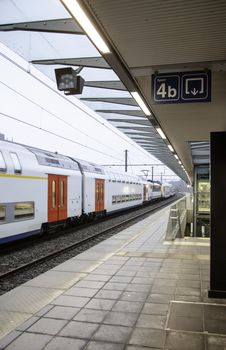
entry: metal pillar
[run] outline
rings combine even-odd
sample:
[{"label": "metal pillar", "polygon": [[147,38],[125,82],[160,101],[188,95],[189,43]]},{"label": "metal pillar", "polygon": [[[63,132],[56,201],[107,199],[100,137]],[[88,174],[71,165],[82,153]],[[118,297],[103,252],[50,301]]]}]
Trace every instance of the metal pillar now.
[{"label": "metal pillar", "polygon": [[125,172],[127,172],[128,166],[128,150],[125,150]]},{"label": "metal pillar", "polygon": [[211,135],[211,242],[210,265],[210,284],[209,297],[220,298],[226,298],[226,236],[225,232],[226,222],[226,180],[226,132],[212,132]]}]

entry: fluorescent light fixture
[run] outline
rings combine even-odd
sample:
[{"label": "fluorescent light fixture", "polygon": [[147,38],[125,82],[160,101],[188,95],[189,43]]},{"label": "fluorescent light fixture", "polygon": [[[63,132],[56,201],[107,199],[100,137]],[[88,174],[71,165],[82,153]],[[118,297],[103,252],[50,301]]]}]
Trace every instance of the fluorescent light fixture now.
[{"label": "fluorescent light fixture", "polygon": [[174,150],[172,146],[170,145],[168,145],[168,149],[169,148],[171,152],[174,152]]},{"label": "fluorescent light fixture", "polygon": [[156,128],[157,132],[158,132],[162,139],[166,139],[166,137],[161,128]]},{"label": "fluorescent light fixture", "polygon": [[179,156],[178,158],[177,154],[174,154],[174,157],[178,160],[179,160]]},{"label": "fluorescent light fixture", "polygon": [[92,23],[78,3],[77,0],[60,0],[80,25],[86,33],[96,46],[103,54],[110,53],[110,50]]},{"label": "fluorescent light fixture", "polygon": [[182,162],[179,160],[180,161],[178,161],[181,166]]},{"label": "fluorescent light fixture", "polygon": [[130,92],[133,97],[136,101],[145,114],[146,115],[151,115],[151,113],[146,105],[143,100],[138,93],[139,92]]}]

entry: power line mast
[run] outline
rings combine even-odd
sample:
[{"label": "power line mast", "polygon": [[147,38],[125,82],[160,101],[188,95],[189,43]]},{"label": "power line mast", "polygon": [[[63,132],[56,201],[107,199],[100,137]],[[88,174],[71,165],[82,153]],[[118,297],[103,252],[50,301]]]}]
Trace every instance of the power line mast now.
[{"label": "power line mast", "polygon": [[142,171],[146,179],[146,181],[149,174],[150,170],[146,169],[142,169],[144,170],[141,170],[141,173]]},{"label": "power line mast", "polygon": [[127,172],[128,166],[128,151],[126,148],[125,153],[125,172]]}]

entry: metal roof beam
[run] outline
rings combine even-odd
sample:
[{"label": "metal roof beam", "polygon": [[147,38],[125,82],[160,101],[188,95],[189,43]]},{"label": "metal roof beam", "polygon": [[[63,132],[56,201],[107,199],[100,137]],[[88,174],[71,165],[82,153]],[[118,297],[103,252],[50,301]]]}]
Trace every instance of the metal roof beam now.
[{"label": "metal roof beam", "polygon": [[72,58],[54,59],[36,60],[32,60],[31,62],[32,64],[49,65],[68,65],[72,66],[89,67],[94,68],[111,69],[111,68],[104,59],[105,58],[99,57],[90,57],[88,58]]},{"label": "metal roof beam", "polygon": [[134,120],[130,119],[106,119],[110,122],[128,123],[130,124],[145,125],[150,125],[150,122],[147,120],[141,120],[137,119],[139,120],[135,119]]},{"label": "metal roof beam", "polygon": [[26,31],[45,32],[58,33],[71,34],[75,34],[84,35],[84,33],[77,23],[71,18],[66,18],[62,19],[50,20],[39,21],[25,22],[15,23],[0,25],[0,31]]},{"label": "metal roof beam", "polygon": [[85,81],[85,86],[93,87],[98,88],[109,89],[114,90],[118,90],[127,91],[127,90],[123,84],[119,81]]},{"label": "metal roof beam", "polygon": [[129,135],[134,135],[144,137],[142,136],[147,137],[152,137],[153,135],[151,133],[147,132],[129,132],[125,131],[124,134]]},{"label": "metal roof beam", "polygon": [[89,98],[84,97],[79,99],[84,101],[99,102],[103,102],[117,104],[128,105],[133,106],[137,106],[137,105],[136,101],[132,98],[106,98],[102,97],[96,98]]},{"label": "metal roof beam", "polygon": [[154,139],[154,142],[156,138],[153,136],[149,136],[147,137],[143,136],[139,137],[135,136],[130,136],[131,139],[139,141],[142,140],[147,141],[145,140],[149,141],[147,140],[153,141]]},{"label": "metal roof beam", "polygon": [[156,147],[160,147],[164,149],[165,150],[164,146],[161,142],[145,141],[135,141],[139,144],[146,145],[153,147],[151,146]]},{"label": "metal roof beam", "polygon": [[107,110],[99,109],[101,110],[96,110],[97,113],[106,114],[104,113],[109,114],[116,114],[132,116],[139,117],[146,117],[146,116],[142,110],[116,110],[110,109],[112,110]]},{"label": "metal roof beam", "polygon": [[119,126],[121,125],[117,126],[117,128],[124,130],[125,129],[133,130],[133,131],[135,130],[143,132],[143,131],[148,133],[146,134],[152,134],[150,135],[156,136],[157,140],[159,138],[160,140],[160,137],[158,137],[157,133],[154,129],[154,128],[150,126],[151,127],[145,126],[141,127],[131,126]]}]

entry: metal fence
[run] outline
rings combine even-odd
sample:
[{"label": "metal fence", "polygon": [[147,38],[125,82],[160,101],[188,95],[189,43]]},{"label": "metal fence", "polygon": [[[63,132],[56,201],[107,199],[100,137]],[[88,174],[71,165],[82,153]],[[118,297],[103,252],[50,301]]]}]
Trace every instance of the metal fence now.
[{"label": "metal fence", "polygon": [[176,238],[183,238],[184,236],[185,231],[187,222],[187,210],[190,210],[192,197],[191,199],[190,193],[189,195],[186,195],[171,206],[170,211],[169,219],[167,227],[166,235],[165,240],[170,241],[175,239]]}]

